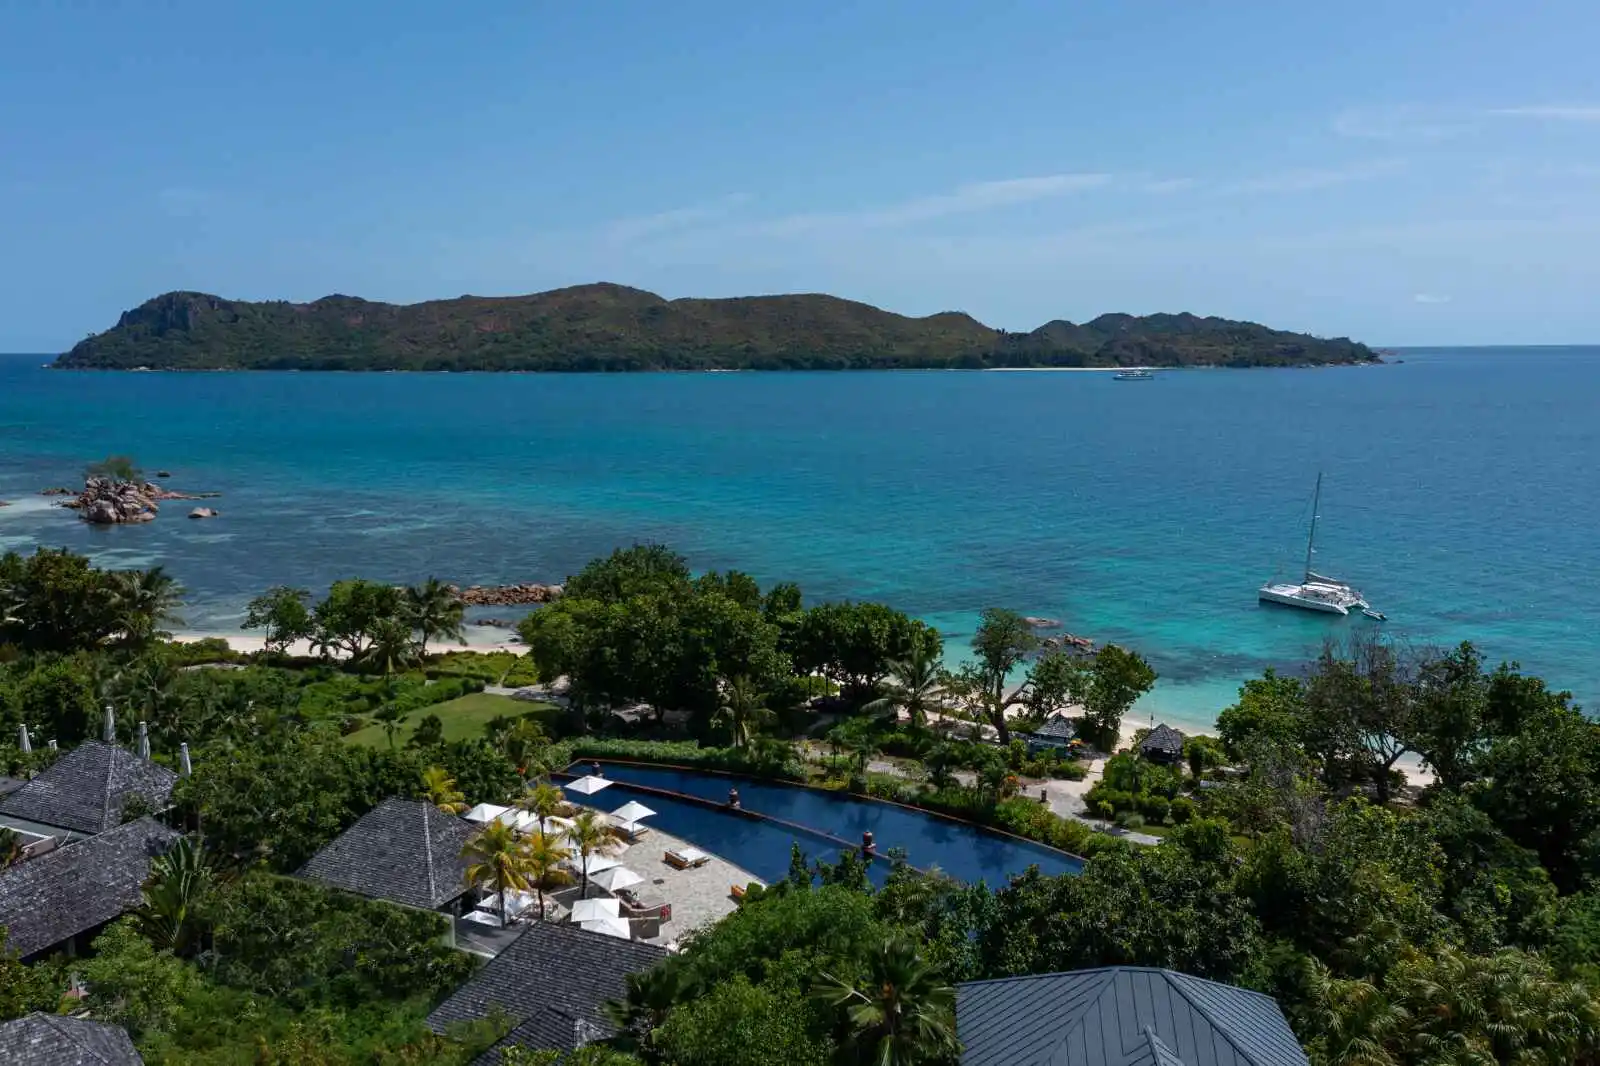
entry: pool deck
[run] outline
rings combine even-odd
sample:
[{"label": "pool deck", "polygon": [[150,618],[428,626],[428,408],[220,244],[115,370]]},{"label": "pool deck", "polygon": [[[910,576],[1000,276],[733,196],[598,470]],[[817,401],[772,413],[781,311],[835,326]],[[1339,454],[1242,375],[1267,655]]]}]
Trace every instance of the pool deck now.
[{"label": "pool deck", "polygon": [[714,853],[709,862],[697,868],[680,870],[666,864],[665,851],[698,845],[693,842],[652,829],[637,843],[630,845],[616,856],[628,868],[646,878],[646,883],[636,886],[635,892],[644,900],[670,903],[673,920],[662,926],[660,935],[644,942],[663,945],[679,940],[689,932],[712,924],[738,908],[729,891],[735,885],[742,887],[752,883],[765,884],[761,879]]}]

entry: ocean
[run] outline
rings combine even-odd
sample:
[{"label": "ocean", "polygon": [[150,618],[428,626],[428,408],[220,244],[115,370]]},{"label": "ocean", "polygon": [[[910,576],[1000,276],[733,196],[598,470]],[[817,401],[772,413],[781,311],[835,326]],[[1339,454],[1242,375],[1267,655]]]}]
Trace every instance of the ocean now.
[{"label": "ocean", "polygon": [[[1150,382],[1115,382],[1107,373],[991,372],[579,375],[59,372],[42,369],[43,356],[0,357],[0,500],[0,549],[62,544],[110,566],[165,565],[189,589],[186,630],[233,631],[251,595],[284,582],[317,590],[346,575],[410,582],[432,575],[464,584],[560,579],[594,556],[636,541],[666,541],[699,568],[742,568],[764,582],[798,580],[809,599],[878,598],[939,625],[953,653],[965,647],[980,609],[994,604],[1062,620],[1067,631],[1140,649],[1162,676],[1140,711],[1191,728],[1208,724],[1246,678],[1269,666],[1294,669],[1329,639],[1378,623],[1258,606],[1256,586],[1300,567],[1313,482],[1325,475],[1316,567],[1362,587],[1395,638],[1424,647],[1472,639],[1494,660],[1513,659],[1595,707],[1600,695],[1600,348],[1404,350],[1400,364],[1368,368],[1165,372]],[[179,502],[146,526],[91,529],[37,491],[80,484],[85,463],[125,453],[181,491],[221,491],[218,519],[192,522]]]}]

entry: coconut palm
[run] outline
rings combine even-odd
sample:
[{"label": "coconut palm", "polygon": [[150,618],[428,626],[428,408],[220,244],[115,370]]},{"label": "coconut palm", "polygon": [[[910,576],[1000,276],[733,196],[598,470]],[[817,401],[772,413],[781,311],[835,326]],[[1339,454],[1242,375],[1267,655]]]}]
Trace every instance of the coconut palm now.
[{"label": "coconut palm", "polygon": [[509,825],[496,820],[490,822],[477,834],[469,840],[460,855],[469,863],[464,875],[466,885],[473,886],[487,882],[493,884],[498,895],[501,926],[505,926],[507,918],[507,890],[527,890],[534,882],[528,847]]},{"label": "coconut palm", "polygon": [[913,726],[920,729],[926,722],[928,714],[938,708],[941,691],[942,669],[939,658],[926,647],[919,643],[907,658],[892,663],[880,697],[864,705],[863,711],[872,715],[903,710],[907,713]]},{"label": "coconut palm", "polygon": [[389,703],[380,708],[373,715],[374,719],[380,723],[392,750],[396,747],[395,736],[403,725],[407,717],[397,704]]},{"label": "coconut palm", "polygon": [[823,974],[812,994],[835,1008],[845,1008],[853,1042],[878,1066],[900,1066],[937,1058],[956,1050],[954,987],[944,983],[937,970],[919,955],[915,942],[896,934],[877,943],[865,957],[862,977],[856,984]]},{"label": "coconut palm", "polygon": [[411,638],[411,632],[406,623],[397,619],[384,619],[375,625],[372,632],[372,642],[361,655],[361,660],[368,665],[374,666],[387,677],[416,663],[416,647]]},{"label": "coconut palm", "polygon": [[605,1002],[601,1009],[606,1018],[625,1036],[631,1047],[653,1047],[655,1031],[662,1026],[673,1007],[694,998],[685,971],[675,957],[644,971],[625,975],[625,999]]},{"label": "coconut palm", "polygon": [[531,767],[547,770],[540,755],[549,743],[549,739],[536,720],[530,717],[521,717],[496,730],[493,738],[520,773],[526,774]]},{"label": "coconut palm", "polygon": [[187,838],[180,838],[170,851],[150,861],[150,877],[141,890],[143,905],[135,916],[140,932],[158,948],[184,957],[197,947],[202,927],[200,915],[215,885],[215,877],[200,848]]},{"label": "coconut palm", "polygon": [[517,802],[519,808],[536,816],[541,834],[545,833],[547,819],[562,814],[569,807],[561,790],[546,779],[540,779],[533,786],[521,796]]},{"label": "coconut palm", "polygon": [[1386,1046],[1399,1036],[1407,1020],[1407,1011],[1388,1000],[1377,987],[1367,981],[1336,979],[1319,961],[1309,959],[1304,970],[1308,996],[1299,1027],[1313,1034],[1307,1047],[1318,1066],[1399,1066],[1399,1060]]},{"label": "coconut palm", "polygon": [[146,570],[125,571],[119,574],[113,586],[112,600],[118,626],[127,643],[138,646],[171,635],[162,629],[164,624],[181,625],[182,621],[175,613],[181,602],[183,588],[159,565]]},{"label": "coconut palm", "polygon": [[525,840],[526,861],[528,874],[538,896],[538,918],[542,921],[545,915],[543,889],[572,883],[572,875],[561,865],[571,859],[571,851],[556,838],[548,836],[542,830]]},{"label": "coconut palm", "polygon": [[409,625],[421,635],[419,645],[424,654],[431,639],[437,637],[453,640],[465,645],[462,629],[465,607],[450,586],[430,576],[422,585],[408,587],[405,591],[405,612]]},{"label": "coconut palm", "polygon": [[455,815],[468,810],[464,795],[457,787],[456,782],[445,769],[438,767],[429,767],[422,772],[421,778],[424,797],[443,813]]},{"label": "coconut palm", "polygon": [[591,856],[612,854],[620,848],[622,837],[621,831],[607,821],[595,810],[583,810],[575,817],[567,835],[570,845],[580,856],[582,875],[582,897],[587,897],[588,871],[588,861]]},{"label": "coconut palm", "polygon": [[771,712],[764,706],[765,694],[759,691],[747,676],[739,675],[724,682],[721,693],[721,706],[713,718],[714,722],[727,728],[730,734],[732,746],[740,749],[748,747],[754,734],[762,727],[771,716]]}]

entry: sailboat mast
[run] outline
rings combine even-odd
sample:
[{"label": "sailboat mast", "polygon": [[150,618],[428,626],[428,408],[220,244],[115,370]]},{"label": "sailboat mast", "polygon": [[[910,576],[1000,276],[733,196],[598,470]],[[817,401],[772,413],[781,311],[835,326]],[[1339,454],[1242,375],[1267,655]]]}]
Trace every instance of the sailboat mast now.
[{"label": "sailboat mast", "polygon": [[1305,558],[1305,576],[1303,580],[1308,583],[1312,580],[1312,566],[1315,534],[1319,516],[1320,492],[1323,475],[1319,470],[1314,495],[1311,522]]}]

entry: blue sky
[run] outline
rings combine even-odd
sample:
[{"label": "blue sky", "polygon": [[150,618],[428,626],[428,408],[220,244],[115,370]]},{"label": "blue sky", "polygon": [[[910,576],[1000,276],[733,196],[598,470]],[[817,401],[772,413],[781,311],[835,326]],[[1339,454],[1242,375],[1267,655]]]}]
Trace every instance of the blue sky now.
[{"label": "blue sky", "polygon": [[956,308],[1008,329],[1111,311],[1195,310],[1386,344],[1600,342],[1600,80],[1594,76],[1600,4],[1585,2],[1187,3],[888,0],[841,4],[487,2],[482,4],[0,0],[0,351],[57,351],[155,293],[185,287],[232,297],[307,300],[335,291],[401,302],[463,294],[510,294],[607,279],[675,296],[824,290],[915,315]]}]

